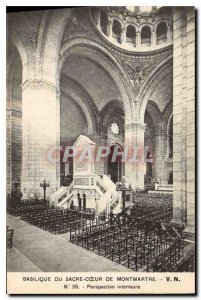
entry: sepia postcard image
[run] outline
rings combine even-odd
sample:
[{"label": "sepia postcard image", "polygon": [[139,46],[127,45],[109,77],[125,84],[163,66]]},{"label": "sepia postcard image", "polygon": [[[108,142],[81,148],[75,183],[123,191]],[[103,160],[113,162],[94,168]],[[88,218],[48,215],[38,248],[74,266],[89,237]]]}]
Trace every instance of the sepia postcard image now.
[{"label": "sepia postcard image", "polygon": [[79,6],[73,7],[7,7],[6,19],[6,202],[7,294],[109,294],[159,294],[192,295],[196,293],[195,254],[196,250],[195,225],[195,32],[195,6]]}]

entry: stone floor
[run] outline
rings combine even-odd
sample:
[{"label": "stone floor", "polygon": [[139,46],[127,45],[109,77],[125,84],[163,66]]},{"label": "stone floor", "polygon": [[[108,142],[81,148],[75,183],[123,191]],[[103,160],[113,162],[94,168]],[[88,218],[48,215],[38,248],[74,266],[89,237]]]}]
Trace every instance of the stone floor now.
[{"label": "stone floor", "polygon": [[68,241],[69,234],[55,235],[31,225],[28,223],[23,221],[18,217],[14,217],[10,215],[7,215],[7,224],[10,228],[14,228],[13,247],[7,250],[7,272],[42,272],[40,271],[48,272],[78,272],[89,271],[94,272],[99,271],[106,272],[125,272],[132,271],[117,263],[111,261],[90,251],[84,249],[73,244]]}]

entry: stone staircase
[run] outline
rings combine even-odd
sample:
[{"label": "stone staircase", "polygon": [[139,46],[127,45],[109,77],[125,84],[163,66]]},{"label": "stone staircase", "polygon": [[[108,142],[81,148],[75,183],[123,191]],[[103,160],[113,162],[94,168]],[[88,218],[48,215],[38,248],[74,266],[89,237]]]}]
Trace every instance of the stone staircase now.
[{"label": "stone staircase", "polygon": [[78,206],[77,193],[79,192],[82,198],[83,191],[86,195],[86,208],[94,208],[96,211],[96,216],[104,213],[109,214],[112,212],[116,214],[121,212],[122,205],[121,196],[121,192],[116,191],[116,185],[112,181],[107,175],[88,174],[86,175],[83,174],[75,176],[73,182],[67,187],[63,187],[63,186],[54,193],[51,198],[51,205],[67,208],[70,206],[71,201],[73,201],[74,205]]}]

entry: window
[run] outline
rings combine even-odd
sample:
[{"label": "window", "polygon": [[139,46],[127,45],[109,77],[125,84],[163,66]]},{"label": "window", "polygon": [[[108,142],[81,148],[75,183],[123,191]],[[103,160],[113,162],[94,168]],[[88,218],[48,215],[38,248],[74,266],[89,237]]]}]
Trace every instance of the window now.
[{"label": "window", "polygon": [[166,23],[164,22],[162,22],[158,24],[156,32],[157,38],[157,44],[159,44],[165,42],[167,39],[167,32]]},{"label": "window", "polygon": [[130,24],[127,28],[126,35],[126,42],[131,42],[135,44],[136,36],[136,32],[135,27],[134,27],[131,25]]},{"label": "window", "polygon": [[100,20],[101,31],[106,35],[108,36],[109,34],[109,23],[108,18],[105,12],[103,11],[101,11],[101,15]]},{"label": "window", "polygon": [[151,45],[151,30],[149,26],[146,26],[142,28],[141,35],[141,44],[146,45]]},{"label": "window", "polygon": [[121,30],[121,25],[116,19],[115,21],[114,19],[112,28],[113,36],[114,37],[116,38],[118,42],[120,42],[120,38],[122,29]]}]

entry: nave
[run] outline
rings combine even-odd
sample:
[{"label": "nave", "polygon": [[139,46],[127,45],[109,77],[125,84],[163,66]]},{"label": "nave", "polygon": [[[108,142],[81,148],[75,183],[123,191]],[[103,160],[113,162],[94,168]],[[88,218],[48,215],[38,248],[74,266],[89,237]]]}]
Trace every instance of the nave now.
[{"label": "nave", "polygon": [[7,248],[7,271],[10,272],[83,272],[84,269],[87,272],[127,272],[128,269],[119,264],[111,261],[83,248],[77,246],[69,242],[69,233],[56,235],[32,225],[20,219],[20,217],[14,216],[7,214],[7,223],[10,228],[14,228],[13,243],[13,248]]},{"label": "nave", "polygon": [[[116,215],[111,212],[110,216],[99,218],[95,217],[95,212],[91,209],[79,209],[78,207],[72,206],[68,209],[56,207],[51,207],[47,202],[41,201],[27,201],[13,207],[8,207],[8,213],[13,215],[8,217],[8,226],[10,220],[20,222],[29,228],[30,224],[32,229],[37,227],[39,237],[44,234],[50,234],[51,248],[58,247],[56,239],[61,237],[66,243],[54,253],[58,256],[59,254],[62,263],[63,253],[74,246],[76,250],[72,249],[73,255],[79,255],[80,250],[87,257],[93,255],[100,261],[96,268],[103,269],[101,261],[106,262],[112,265],[121,267],[125,270],[130,270],[140,272],[193,272],[195,269],[194,249],[193,244],[188,245],[183,238],[183,227],[169,222],[172,218],[172,196],[163,194],[151,195],[143,193],[141,194],[135,194],[132,208]],[[22,230],[19,234],[19,239],[26,244],[28,236]],[[37,243],[30,251],[35,255],[41,244]],[[80,261],[75,261],[75,265],[71,267],[71,271],[80,266]],[[62,271],[67,271],[68,269],[62,266]],[[44,243],[45,249],[50,247]],[[14,242],[16,237],[16,233],[14,233]],[[105,271],[109,271],[106,267]]]}]

